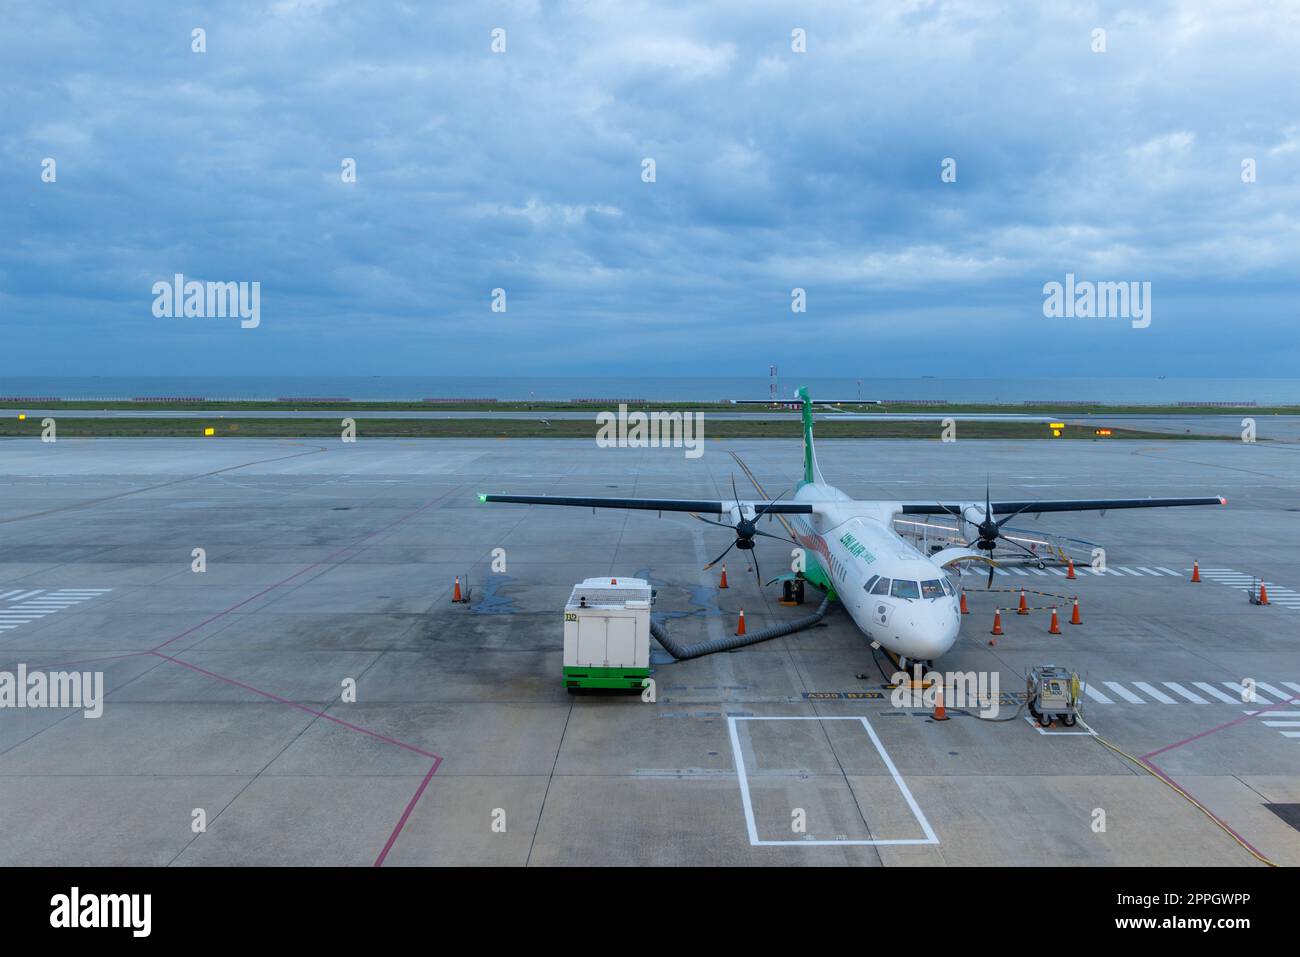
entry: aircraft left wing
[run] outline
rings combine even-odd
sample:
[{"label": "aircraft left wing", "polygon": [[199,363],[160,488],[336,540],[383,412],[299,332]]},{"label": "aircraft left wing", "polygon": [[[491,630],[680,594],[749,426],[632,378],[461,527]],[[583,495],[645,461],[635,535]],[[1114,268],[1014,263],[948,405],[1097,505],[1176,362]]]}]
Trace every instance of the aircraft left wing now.
[{"label": "aircraft left wing", "polygon": [[750,507],[756,512],[764,514],[810,514],[814,506],[805,502],[753,500],[699,500],[532,495],[486,494],[479,493],[479,502],[572,506],[579,507],[628,509],[725,514],[738,505],[747,511]]},{"label": "aircraft left wing", "polygon": [[[1227,499],[1222,496],[1182,497],[1110,499],[1051,500],[1033,501],[997,501],[990,503],[993,516],[1026,513],[1077,511],[1104,511],[1112,509],[1123,509],[1188,506],[1227,505]],[[964,508],[972,505],[982,510],[982,503],[941,503],[937,502],[919,503],[902,503],[901,514],[944,515],[962,515]]]}]

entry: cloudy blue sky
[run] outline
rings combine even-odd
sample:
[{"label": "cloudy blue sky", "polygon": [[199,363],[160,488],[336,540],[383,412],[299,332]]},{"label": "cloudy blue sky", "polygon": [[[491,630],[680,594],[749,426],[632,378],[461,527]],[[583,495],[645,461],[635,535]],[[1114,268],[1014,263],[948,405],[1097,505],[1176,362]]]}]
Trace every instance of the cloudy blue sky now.
[{"label": "cloudy blue sky", "polygon": [[[7,3],[0,41],[0,327],[0,374],[763,374],[769,362],[812,375],[1300,376],[1300,6],[1292,2],[1131,3],[661,3],[169,2],[152,3]],[[244,331],[232,320],[154,318],[151,284],[179,272],[192,279],[261,282],[261,327]],[[1152,322],[1044,318],[1042,285],[1070,272],[1086,279],[1152,282]],[[791,314],[791,288],[807,289],[807,313]],[[508,312],[489,310],[494,287],[506,289]],[[957,182],[940,182],[943,158],[957,160]],[[193,28],[206,29],[207,53],[191,52]],[[342,183],[341,161],[356,159],[357,183]],[[806,29],[807,53],[791,51],[792,29]],[[1258,182],[1242,183],[1244,158],[1256,160]],[[57,182],[41,182],[44,158],[57,161]],[[644,158],[655,159],[657,182],[641,181]],[[1106,29],[1106,53],[1091,52],[1096,27]],[[491,52],[496,27],[506,30],[506,52]]]}]

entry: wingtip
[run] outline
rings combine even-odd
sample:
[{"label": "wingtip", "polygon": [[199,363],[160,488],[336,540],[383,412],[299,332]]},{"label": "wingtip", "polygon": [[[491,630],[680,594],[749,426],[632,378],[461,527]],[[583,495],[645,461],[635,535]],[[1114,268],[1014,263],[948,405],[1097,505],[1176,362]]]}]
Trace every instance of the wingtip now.
[{"label": "wingtip", "polygon": [[1225,496],[1219,496],[1218,498],[1220,505],[1225,506],[1229,503]]},{"label": "wingtip", "polygon": [[480,503],[486,503],[488,500],[488,495],[485,493],[478,493],[478,499]]}]

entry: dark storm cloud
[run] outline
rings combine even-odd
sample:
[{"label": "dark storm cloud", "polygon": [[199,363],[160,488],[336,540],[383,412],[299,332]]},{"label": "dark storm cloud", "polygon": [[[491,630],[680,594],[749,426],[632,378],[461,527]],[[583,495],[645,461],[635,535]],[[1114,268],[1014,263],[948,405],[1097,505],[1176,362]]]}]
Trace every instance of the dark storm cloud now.
[{"label": "dark storm cloud", "polygon": [[[442,5],[322,2],[157,4],[125,13],[86,3],[15,6],[0,44],[0,176],[8,240],[0,249],[0,307],[8,330],[1,373],[294,373],[657,372],[761,369],[771,360],[825,374],[1295,374],[1300,148],[1298,16],[1293,4],[1038,5],[1034,4],[566,4]],[[214,321],[154,319],[150,285],[179,271],[192,279],[261,281],[263,323],[256,331]],[[1065,276],[1153,282],[1154,322],[1143,331],[1118,320],[1045,320],[1042,285]],[[790,289],[807,289],[809,313],[790,314]],[[807,29],[808,53],[790,52],[791,28]],[[942,158],[957,159],[957,183],[939,182]],[[509,312],[488,311],[493,288],[507,290]],[[58,183],[40,182],[40,161],[57,159]],[[1244,157],[1258,161],[1259,183],[1240,182]],[[207,30],[207,53],[190,52],[192,28]],[[490,52],[492,28],[507,30],[507,53]],[[343,158],[356,158],[358,182],[340,182]],[[1093,28],[1107,30],[1107,53],[1090,52]],[[657,161],[657,183],[640,181],[642,158]]]}]

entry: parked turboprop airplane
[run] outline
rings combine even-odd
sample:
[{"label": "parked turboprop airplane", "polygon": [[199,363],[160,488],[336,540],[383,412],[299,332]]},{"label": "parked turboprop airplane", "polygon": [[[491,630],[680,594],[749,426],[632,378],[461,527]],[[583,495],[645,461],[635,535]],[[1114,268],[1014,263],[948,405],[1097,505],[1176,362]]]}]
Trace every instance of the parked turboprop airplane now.
[{"label": "parked turboprop airplane", "polygon": [[[796,574],[840,600],[862,633],[898,657],[899,664],[920,663],[927,666],[953,646],[961,623],[958,594],[944,570],[965,560],[989,563],[989,583],[993,578],[993,553],[999,540],[1024,549],[1000,533],[1005,522],[1022,513],[1030,513],[1227,504],[1222,496],[1197,497],[1018,501],[991,501],[987,488],[984,502],[915,502],[854,499],[823,479],[814,450],[812,402],[805,387],[797,391],[803,406],[804,470],[792,500],[740,500],[733,480],[733,500],[653,499],[532,495],[480,494],[480,501],[491,502],[689,512],[704,522],[734,529],[736,539],[709,567],[721,560],[732,549],[753,550],[756,536],[793,542],[805,550],[804,569]],[[971,527],[977,535],[968,544],[924,555],[894,531],[893,520],[898,514],[955,516],[961,528]],[[762,516],[779,516],[793,539],[757,529]],[[703,518],[704,513],[726,517],[725,523]]]}]

